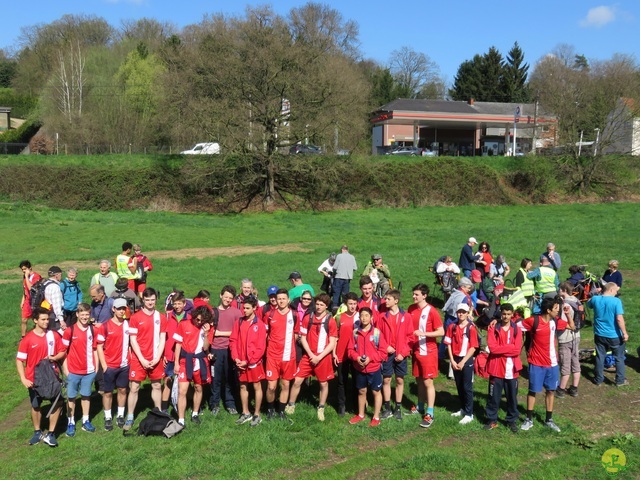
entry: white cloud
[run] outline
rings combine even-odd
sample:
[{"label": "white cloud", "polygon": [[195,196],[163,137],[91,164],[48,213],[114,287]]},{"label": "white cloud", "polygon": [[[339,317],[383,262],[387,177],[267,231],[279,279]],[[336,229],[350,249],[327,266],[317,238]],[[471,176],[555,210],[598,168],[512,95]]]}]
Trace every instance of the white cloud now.
[{"label": "white cloud", "polygon": [[585,18],[580,21],[580,26],[586,28],[593,27],[600,28],[612,22],[616,19],[617,10],[616,6],[599,6],[589,10]]}]

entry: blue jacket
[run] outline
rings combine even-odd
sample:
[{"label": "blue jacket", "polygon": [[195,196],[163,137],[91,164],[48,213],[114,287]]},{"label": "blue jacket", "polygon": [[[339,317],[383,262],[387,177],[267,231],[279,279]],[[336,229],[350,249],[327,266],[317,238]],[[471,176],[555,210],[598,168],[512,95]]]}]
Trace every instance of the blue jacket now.
[{"label": "blue jacket", "polygon": [[71,281],[67,278],[60,282],[60,289],[62,293],[63,299],[63,309],[65,310],[74,312],[77,311],[78,304],[83,301],[83,295],[81,290],[77,281]]}]

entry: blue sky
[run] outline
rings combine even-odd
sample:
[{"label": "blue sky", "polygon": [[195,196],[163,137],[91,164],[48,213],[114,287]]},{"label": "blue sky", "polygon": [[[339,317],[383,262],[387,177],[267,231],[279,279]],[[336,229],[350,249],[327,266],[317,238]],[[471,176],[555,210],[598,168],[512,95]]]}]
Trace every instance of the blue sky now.
[{"label": "blue sky", "polygon": [[[541,0],[530,2],[495,0],[482,2],[457,0],[409,0],[394,2],[379,0],[329,0],[322,2],[340,11],[344,18],[357,21],[360,31],[361,50],[364,56],[386,65],[393,50],[406,45],[426,54],[439,65],[441,73],[448,82],[452,82],[460,63],[495,46],[505,55],[516,40],[525,53],[525,59],[531,66],[560,43],[573,45],[578,53],[584,54],[589,60],[610,58],[614,53],[631,54],[638,60],[640,45],[638,38],[640,18],[640,0],[624,0],[606,3],[589,0]],[[180,28],[200,21],[205,13],[224,13],[230,15],[241,15],[246,5],[261,5],[270,3],[280,14],[285,14],[293,7],[304,5],[306,1],[280,0],[272,2],[233,0],[32,0],[25,4],[11,0],[2,5],[3,24],[0,30],[0,48],[16,47],[22,27],[54,21],[65,14],[93,14],[105,18],[112,26],[119,27],[121,20],[148,17],[171,22]]]}]

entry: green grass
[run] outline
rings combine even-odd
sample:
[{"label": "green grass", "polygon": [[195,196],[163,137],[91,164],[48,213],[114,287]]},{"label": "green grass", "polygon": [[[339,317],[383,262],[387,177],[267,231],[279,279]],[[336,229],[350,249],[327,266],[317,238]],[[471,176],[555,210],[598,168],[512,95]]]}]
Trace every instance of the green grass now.
[{"label": "green grass", "polygon": [[[410,287],[419,282],[434,283],[428,268],[440,255],[449,254],[457,260],[462,245],[470,235],[490,243],[494,254],[504,253],[514,274],[522,257],[537,258],[549,240],[555,242],[563,260],[563,279],[570,264],[588,264],[591,271],[602,273],[611,258],[619,259],[625,281],[623,297],[633,358],[638,336],[640,254],[637,247],[640,227],[636,204],[386,209],[316,213],[311,212],[212,216],[133,212],[78,212],[7,203],[0,205],[0,282],[0,373],[6,381],[0,393],[0,422],[5,422],[26,396],[15,371],[15,349],[19,334],[20,260],[28,258],[42,271],[52,264],[82,264],[78,278],[85,290],[100,258],[114,258],[123,240],[141,243],[145,252],[199,248],[281,246],[277,253],[195,258],[151,258],[155,267],[148,282],[166,294],[173,286],[185,289],[190,297],[203,287],[216,294],[225,283],[239,284],[241,277],[251,277],[263,295],[269,284],[287,285],[286,279],[291,270],[299,270],[307,282],[319,287],[321,278],[316,269],[328,254],[347,242],[362,269],[371,253],[381,253],[391,269],[394,282],[403,284],[402,307],[410,304]],[[18,424],[0,434],[4,449],[0,454],[3,478],[34,478],[44,475],[59,477],[138,478],[422,478],[435,476],[449,478],[606,478],[599,459],[607,448],[615,447],[607,415],[602,422],[571,421],[570,402],[558,402],[556,420],[564,430],[557,436],[540,427],[514,436],[504,428],[484,433],[480,421],[463,428],[447,415],[457,405],[452,384],[441,376],[436,382],[438,394],[435,425],[427,431],[417,428],[418,418],[407,415],[402,423],[389,419],[378,429],[349,425],[329,407],[324,425],[316,421],[313,403],[318,386],[302,390],[309,403],[300,403],[291,426],[265,422],[255,429],[234,426],[233,418],[223,412],[216,418],[206,415],[202,427],[190,427],[174,439],[123,437],[118,431],[104,432],[96,401],[96,435],[79,431],[75,439],[60,438],[59,450],[25,446],[32,428],[25,409]],[[637,398],[640,375],[628,367],[632,388],[625,394],[609,388],[602,392],[614,415],[617,403]],[[640,460],[637,423],[628,424],[635,437],[620,447],[636,466]],[[486,396],[486,380],[476,381],[476,412],[482,420]],[[594,448],[585,448],[584,438],[594,439]],[[287,245],[299,245],[305,251],[288,251]],[[591,331],[585,330],[583,343],[588,344]],[[409,390],[408,398],[415,402],[415,389]],[[148,389],[143,390],[140,401],[148,399]],[[526,380],[521,382],[521,397],[526,391]],[[536,412],[544,414],[539,398]],[[627,472],[618,478],[631,478]]]}]

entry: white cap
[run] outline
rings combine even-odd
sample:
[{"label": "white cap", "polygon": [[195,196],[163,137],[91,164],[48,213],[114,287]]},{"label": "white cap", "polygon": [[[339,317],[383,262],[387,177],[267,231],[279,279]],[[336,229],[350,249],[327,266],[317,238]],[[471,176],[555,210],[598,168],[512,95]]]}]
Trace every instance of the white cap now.
[{"label": "white cap", "polygon": [[468,243],[472,243],[476,244],[478,243],[475,237],[471,237],[468,239]]},{"label": "white cap", "polygon": [[465,303],[460,303],[457,307],[456,311],[461,311],[469,312],[469,306]]}]

